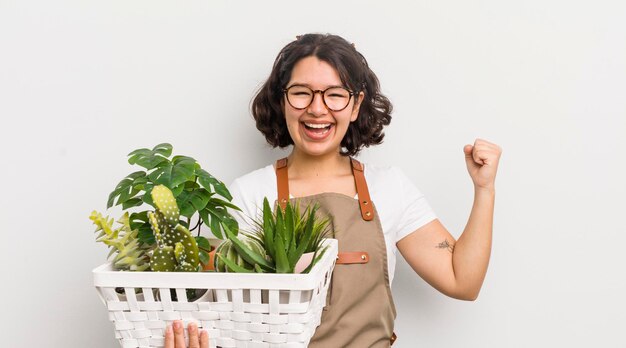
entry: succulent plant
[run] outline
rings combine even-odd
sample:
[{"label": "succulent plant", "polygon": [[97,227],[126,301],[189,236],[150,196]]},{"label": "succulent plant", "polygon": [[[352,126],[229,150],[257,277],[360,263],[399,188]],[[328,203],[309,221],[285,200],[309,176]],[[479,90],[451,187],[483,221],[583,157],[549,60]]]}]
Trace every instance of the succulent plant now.
[{"label": "succulent plant", "polygon": [[[223,229],[234,250],[243,261],[253,266],[255,272],[284,273],[293,273],[297,262],[305,252],[314,252],[313,261],[304,271],[306,274],[322,255],[324,251],[321,247],[322,239],[327,236],[329,222],[327,218],[321,219],[317,217],[318,204],[310,205],[301,213],[299,205],[295,206],[288,202],[284,211],[280,207],[273,212],[266,197],[263,203],[262,216],[255,221],[255,230],[250,232],[241,232],[245,237],[254,240],[263,247],[264,252],[260,252],[246,243],[244,238],[239,238],[227,228]],[[251,272],[250,267],[240,267],[232,261],[234,256],[216,252],[217,257],[235,272]]]},{"label": "succulent plant", "polygon": [[138,234],[138,230],[130,227],[129,215],[127,211],[117,222],[121,225],[117,228],[112,227],[115,219],[103,216],[100,212],[93,211],[89,218],[97,227],[95,232],[98,233],[96,241],[101,242],[109,246],[111,250],[107,258],[112,261],[115,270],[143,271],[150,268],[149,260],[150,262],[149,252],[153,248],[149,245],[142,242],[137,238]]},{"label": "succulent plant", "polygon": [[[233,243],[229,238],[220,244],[216,250],[217,257],[214,260],[214,267],[216,272],[254,272],[254,265],[245,261],[239,254],[235,248]],[[256,253],[267,259],[267,256],[262,244],[255,239],[254,239],[239,235],[238,238],[251,250]]]},{"label": "succulent plant", "polygon": [[163,185],[157,185],[151,191],[152,199],[156,207],[155,211],[148,213],[149,221],[156,239],[157,247],[152,254],[150,261],[150,266],[153,271],[197,271],[199,263],[199,251],[196,241],[187,228],[179,223],[179,218],[180,212],[175,199],[171,191]]}]

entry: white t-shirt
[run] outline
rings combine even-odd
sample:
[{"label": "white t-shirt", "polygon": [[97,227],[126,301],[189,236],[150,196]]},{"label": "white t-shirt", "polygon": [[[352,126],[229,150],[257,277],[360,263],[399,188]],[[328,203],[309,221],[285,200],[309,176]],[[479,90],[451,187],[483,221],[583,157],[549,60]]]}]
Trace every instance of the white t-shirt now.
[{"label": "white t-shirt", "polygon": [[[403,172],[398,167],[385,167],[366,165],[364,172],[371,198],[379,215],[387,249],[387,258],[390,283],[393,279],[395,268],[397,248],[396,243],[403,238],[436,218],[435,214],[422,193],[418,190]],[[252,225],[252,219],[257,218],[261,211],[264,198],[267,197],[271,205],[277,200],[277,187],[275,171],[272,164],[237,178],[228,188],[233,197],[232,203],[241,208],[243,212],[230,211],[237,221],[241,229],[249,229]]]}]

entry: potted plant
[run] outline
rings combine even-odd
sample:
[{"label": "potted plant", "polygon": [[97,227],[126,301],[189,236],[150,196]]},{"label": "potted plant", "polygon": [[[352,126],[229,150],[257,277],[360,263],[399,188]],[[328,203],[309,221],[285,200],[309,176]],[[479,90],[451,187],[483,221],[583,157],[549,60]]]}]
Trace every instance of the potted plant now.
[{"label": "potted plant", "polygon": [[232,197],[225,184],[200,167],[197,161],[190,156],[177,155],[170,158],[172,154],[172,145],[167,143],[157,144],[153,149],[143,148],[132,151],[128,155],[128,162],[132,165],[137,165],[146,169],[133,172],[122,179],[108,197],[107,208],[120,205],[124,211],[136,210],[128,214],[128,229],[138,231],[134,237],[138,239],[137,245],[155,245],[156,240],[148,215],[149,209],[136,211],[138,207],[156,207],[151,194],[155,186],[162,185],[171,191],[180,212],[179,224],[192,232],[197,230],[195,238],[199,248],[199,261],[204,265],[210,264],[210,257],[209,252],[214,249],[206,238],[201,235],[201,228],[204,224],[210,229],[213,235],[219,239],[223,239],[223,230],[225,226],[236,235],[238,228],[237,222],[230,214],[226,208],[241,210],[231,203]]},{"label": "potted plant", "polygon": [[318,205],[308,205],[302,214],[299,204],[293,205],[289,201],[284,209],[278,208],[273,213],[267,198],[264,198],[262,214],[254,222],[254,231],[242,232],[239,237],[228,228],[224,229],[227,239],[218,248],[216,252],[215,269],[219,271],[246,273],[307,273],[324,253],[324,248],[321,247],[323,239],[327,236],[329,221],[328,217],[322,218],[317,216]]}]

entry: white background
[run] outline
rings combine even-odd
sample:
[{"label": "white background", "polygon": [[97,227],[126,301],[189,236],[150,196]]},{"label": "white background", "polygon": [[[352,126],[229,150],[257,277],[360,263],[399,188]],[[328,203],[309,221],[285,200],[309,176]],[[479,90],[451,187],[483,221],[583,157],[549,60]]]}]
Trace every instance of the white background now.
[{"label": "white background", "polygon": [[249,115],[249,104],[253,94],[268,75],[278,50],[303,32],[332,32],[348,38],[366,56],[396,108],[383,145],[364,151],[359,159],[371,163],[400,166],[426,195],[444,225],[457,237],[464,228],[472,202],[472,185],[465,167],[462,148],[479,136],[501,145],[504,151],[499,168],[492,259],[481,295],[476,302],[462,302],[440,295],[415,275],[400,257],[393,289],[398,309],[396,347],[625,347],[626,301],[624,204],[626,169],[626,5],[621,1],[420,1],[396,3],[353,1],[171,1],[0,1],[1,237],[0,243],[2,347],[116,347],[112,326],[92,284],[91,269],[105,261],[106,246],[95,243],[89,212],[104,209],[108,195],[120,179],[135,169],[126,162],[126,154],[134,149],[171,141],[176,153],[195,157],[203,167],[226,183],[285,154],[267,147]]}]

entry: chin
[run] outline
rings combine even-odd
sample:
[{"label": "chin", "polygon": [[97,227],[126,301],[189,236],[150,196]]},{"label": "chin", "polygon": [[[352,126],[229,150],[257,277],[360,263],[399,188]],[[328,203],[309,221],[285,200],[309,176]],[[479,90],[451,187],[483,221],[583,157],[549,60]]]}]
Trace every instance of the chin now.
[{"label": "chin", "polygon": [[339,153],[339,148],[334,148],[329,146],[323,145],[325,146],[306,146],[297,148],[302,152],[310,156],[321,156],[335,153]]}]

